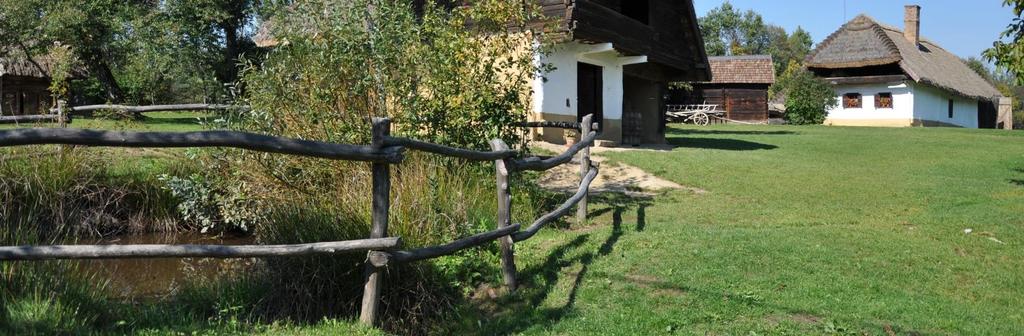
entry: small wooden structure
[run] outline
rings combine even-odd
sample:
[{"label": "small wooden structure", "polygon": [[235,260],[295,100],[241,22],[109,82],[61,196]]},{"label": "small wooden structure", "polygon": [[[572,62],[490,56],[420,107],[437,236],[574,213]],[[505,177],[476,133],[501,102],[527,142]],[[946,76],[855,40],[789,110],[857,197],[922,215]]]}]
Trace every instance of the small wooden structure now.
[{"label": "small wooden structure", "polygon": [[53,104],[51,95],[48,89],[50,82],[49,74],[51,62],[45,57],[34,59],[0,54],[0,115],[5,116],[46,114]]},{"label": "small wooden structure", "polygon": [[775,81],[773,60],[769,55],[755,55],[753,56],[737,56],[709,57],[712,75],[712,81],[692,83],[692,91],[677,89],[672,90],[669,104],[682,105],[706,104],[718,105],[720,110],[724,111],[724,119],[746,122],[768,122],[768,89]]}]

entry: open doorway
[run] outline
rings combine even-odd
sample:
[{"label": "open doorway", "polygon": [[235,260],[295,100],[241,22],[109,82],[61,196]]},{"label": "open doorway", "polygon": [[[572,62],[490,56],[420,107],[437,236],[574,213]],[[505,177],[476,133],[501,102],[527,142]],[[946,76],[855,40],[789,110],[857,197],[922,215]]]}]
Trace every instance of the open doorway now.
[{"label": "open doorway", "polygon": [[603,127],[603,67],[580,62],[578,63],[577,94],[577,121],[581,121],[583,116],[593,114],[593,121]]}]

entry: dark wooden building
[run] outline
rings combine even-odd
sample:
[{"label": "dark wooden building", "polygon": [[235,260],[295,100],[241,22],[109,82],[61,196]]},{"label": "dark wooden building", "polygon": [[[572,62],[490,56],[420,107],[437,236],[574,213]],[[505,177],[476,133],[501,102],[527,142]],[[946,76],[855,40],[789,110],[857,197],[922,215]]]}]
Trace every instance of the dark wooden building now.
[{"label": "dark wooden building", "polygon": [[753,122],[766,122],[769,116],[768,89],[775,81],[773,60],[769,55],[755,55],[753,56],[733,56],[713,57],[709,58],[712,76],[711,81],[692,83],[692,90],[673,90],[670,100],[672,104],[717,104],[720,110],[725,111],[725,118],[731,120]]},{"label": "dark wooden building", "polygon": [[47,113],[52,104],[52,99],[48,88],[50,84],[49,71],[50,63],[49,58],[43,57],[32,60],[22,57],[0,55],[0,115],[22,115],[43,114]]}]

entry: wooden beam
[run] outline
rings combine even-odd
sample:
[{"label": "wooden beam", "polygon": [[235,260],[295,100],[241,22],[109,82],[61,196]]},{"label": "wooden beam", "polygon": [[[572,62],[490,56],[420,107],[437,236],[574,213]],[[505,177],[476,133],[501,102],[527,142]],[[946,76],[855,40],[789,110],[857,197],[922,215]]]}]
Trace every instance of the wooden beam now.
[{"label": "wooden beam", "polygon": [[905,75],[879,75],[877,76],[867,76],[845,77],[834,77],[824,78],[825,81],[832,85],[853,84],[865,84],[888,83],[901,82],[910,79]]},{"label": "wooden beam", "polygon": [[580,123],[574,122],[566,122],[544,121],[538,121],[536,122],[523,122],[513,123],[513,126],[519,127],[530,128],[556,128],[576,130],[580,130]]},{"label": "wooden beam", "polygon": [[515,232],[521,227],[518,223],[495,230],[460,239],[448,244],[405,251],[389,252],[393,260],[401,262],[411,262],[421,260],[430,259],[455,253],[462,250],[481,245],[502,237],[506,237]]},{"label": "wooden beam", "polygon": [[171,105],[128,106],[124,105],[92,105],[78,106],[67,108],[73,112],[91,112],[105,110],[111,110],[135,113],[158,112],[185,111],[209,111],[237,109],[244,110],[249,110],[248,106],[225,105],[219,104],[175,104]]},{"label": "wooden beam", "polygon": [[46,114],[42,115],[24,115],[4,116],[0,116],[0,124],[21,123],[27,123],[50,122],[57,122],[60,120],[60,116],[56,114]]},{"label": "wooden beam", "polygon": [[10,246],[0,247],[0,260],[37,260],[60,259],[106,259],[129,258],[183,258],[187,257],[230,258],[297,256],[320,254],[331,254],[391,249],[399,247],[401,243],[400,238],[392,238],[372,239],[285,245],[86,245],[22,246]]},{"label": "wooden beam", "polygon": [[538,157],[533,157],[520,160],[512,161],[511,168],[517,171],[545,171],[568,162],[579,152],[585,148],[591,146],[596,139],[598,134],[592,131],[572,146],[565,152],[559,155],[546,159],[542,159]]},{"label": "wooden beam", "polygon": [[455,157],[473,161],[490,161],[514,157],[517,153],[511,150],[484,152],[451,147],[407,138],[397,137],[385,137],[384,142],[385,146],[396,146],[405,147],[426,152]]},{"label": "wooden beam", "polygon": [[576,193],[565,202],[553,211],[540,217],[525,230],[514,234],[512,236],[514,242],[519,242],[530,238],[546,225],[555,220],[569,213],[573,207],[587,195],[590,185],[596,177],[598,173],[598,166],[592,166],[592,167],[580,185]]},{"label": "wooden beam", "polygon": [[190,147],[230,147],[264,152],[343,160],[397,163],[403,160],[401,148],[393,147],[374,149],[368,146],[329,143],[231,131],[171,132],[137,132],[60,128],[30,128],[26,129],[0,130],[0,147],[53,144],[92,146],[123,147],[173,148]]}]

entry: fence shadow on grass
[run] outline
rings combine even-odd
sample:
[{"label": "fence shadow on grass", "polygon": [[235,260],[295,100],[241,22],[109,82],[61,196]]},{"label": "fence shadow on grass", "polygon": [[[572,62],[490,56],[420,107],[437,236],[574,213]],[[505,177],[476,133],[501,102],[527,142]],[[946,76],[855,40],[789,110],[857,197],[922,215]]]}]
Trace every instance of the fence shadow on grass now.
[{"label": "fence shadow on grass", "polygon": [[[603,193],[592,195],[590,202],[595,209],[587,215],[600,223],[605,221],[604,216],[610,213],[612,230],[608,236],[599,244],[592,239],[596,233],[584,233],[567,242],[552,248],[542,262],[530,265],[521,270],[520,274],[523,284],[518,293],[500,299],[496,306],[504,308],[491,314],[497,318],[481,321],[482,327],[469,332],[480,334],[514,334],[522,332],[529,328],[545,328],[555,324],[574,311],[578,292],[593,262],[612,253],[619,240],[631,229],[635,232],[642,232],[646,226],[645,209],[653,204],[653,198],[647,196],[629,195],[622,193]],[[563,298],[558,298],[558,302],[564,300],[564,304],[554,306],[544,307],[545,302],[550,300],[561,283],[569,283],[568,289]],[[636,210],[636,221],[630,229],[625,222],[624,215]],[[564,269],[578,267],[578,271],[566,271]]]}]

